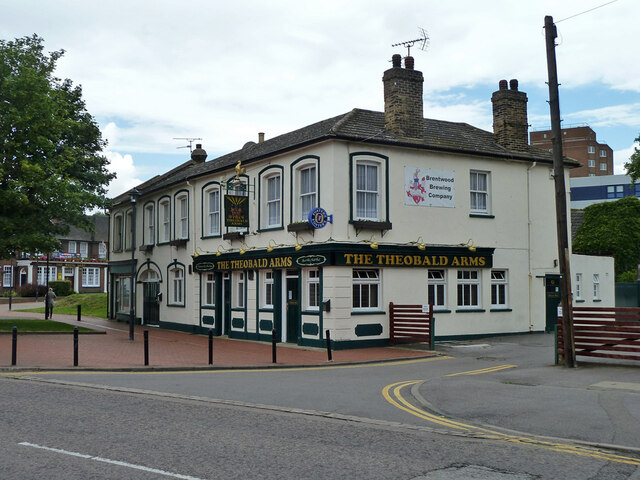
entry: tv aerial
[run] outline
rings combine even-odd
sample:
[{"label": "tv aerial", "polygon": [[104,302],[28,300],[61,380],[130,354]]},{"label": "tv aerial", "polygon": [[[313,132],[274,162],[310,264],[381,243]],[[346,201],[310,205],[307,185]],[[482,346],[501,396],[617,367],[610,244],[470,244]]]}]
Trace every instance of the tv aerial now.
[{"label": "tv aerial", "polygon": [[172,139],[177,140],[184,140],[188,142],[189,144],[187,145],[176,147],[176,149],[187,148],[189,148],[191,154],[192,152],[193,141],[202,140],[202,138],[196,137],[175,137]]},{"label": "tv aerial", "polygon": [[418,26],[421,36],[420,38],[408,41],[397,43],[392,45],[392,47],[402,46],[407,48],[407,56],[410,56],[410,48],[417,44],[419,49],[425,52],[429,45],[429,36],[427,32],[422,28]]}]

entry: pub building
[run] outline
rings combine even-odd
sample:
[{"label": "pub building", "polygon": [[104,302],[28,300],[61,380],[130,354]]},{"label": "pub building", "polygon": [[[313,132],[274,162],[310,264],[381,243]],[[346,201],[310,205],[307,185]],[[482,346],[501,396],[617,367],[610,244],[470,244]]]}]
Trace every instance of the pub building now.
[{"label": "pub building", "polygon": [[[423,73],[413,69],[413,58],[394,55],[392,66],[383,76],[384,112],[357,109],[270,139],[259,133],[257,142],[248,142],[242,149],[206,162],[207,153],[198,144],[189,161],[114,199],[111,211],[110,316],[127,322],[133,309],[137,323],[197,333],[212,332],[232,338],[270,341],[273,329],[281,342],[322,347],[328,330],[335,349],[389,344],[389,304],[434,304],[436,339],[541,331],[548,327],[545,285],[558,276],[552,155],[528,145],[527,98],[515,80],[501,82],[493,96],[494,132],[487,132],[469,125],[423,118]],[[601,270],[603,289],[608,292],[610,263],[586,258],[579,260]],[[576,163],[566,159],[567,170]]]}]

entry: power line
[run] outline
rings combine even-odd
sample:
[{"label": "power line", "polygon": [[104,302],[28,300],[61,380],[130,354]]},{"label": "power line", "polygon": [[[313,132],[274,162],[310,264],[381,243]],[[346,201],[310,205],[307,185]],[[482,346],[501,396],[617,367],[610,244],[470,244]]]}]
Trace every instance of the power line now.
[{"label": "power line", "polygon": [[608,2],[590,9],[565,18],[554,22],[556,24],[561,22],[590,12],[608,5],[614,3],[619,0],[612,0]]}]

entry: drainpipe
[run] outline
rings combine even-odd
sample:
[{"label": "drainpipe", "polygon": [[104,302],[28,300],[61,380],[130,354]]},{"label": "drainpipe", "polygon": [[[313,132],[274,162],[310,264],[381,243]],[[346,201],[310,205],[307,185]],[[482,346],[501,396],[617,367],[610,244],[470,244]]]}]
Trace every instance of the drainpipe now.
[{"label": "drainpipe", "polygon": [[533,295],[532,291],[533,287],[533,281],[531,251],[532,224],[531,217],[531,200],[530,181],[531,170],[537,166],[537,162],[533,162],[531,166],[527,168],[527,240],[528,272],[529,290],[528,294],[529,298],[528,314],[529,320],[529,330],[533,331],[533,313],[532,309]]}]

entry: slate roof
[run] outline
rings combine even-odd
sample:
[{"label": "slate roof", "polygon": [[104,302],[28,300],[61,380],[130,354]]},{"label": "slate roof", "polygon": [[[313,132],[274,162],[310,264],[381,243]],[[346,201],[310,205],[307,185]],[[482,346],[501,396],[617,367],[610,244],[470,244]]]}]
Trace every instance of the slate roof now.
[{"label": "slate roof", "polygon": [[[510,150],[496,143],[492,133],[479,129],[468,124],[429,119],[423,119],[423,138],[409,138],[396,135],[386,131],[384,113],[360,109],[355,109],[347,113],[318,122],[259,143],[249,142],[241,149],[203,163],[196,163],[191,160],[162,175],[157,176],[137,187],[143,194],[150,193],[193,178],[232,168],[240,160],[244,165],[278,154],[331,139],[401,147],[458,153],[467,155],[489,157],[530,162],[553,163],[552,153],[530,146],[523,150]],[[114,204],[128,202],[129,195],[125,193],[114,199]]]}]

